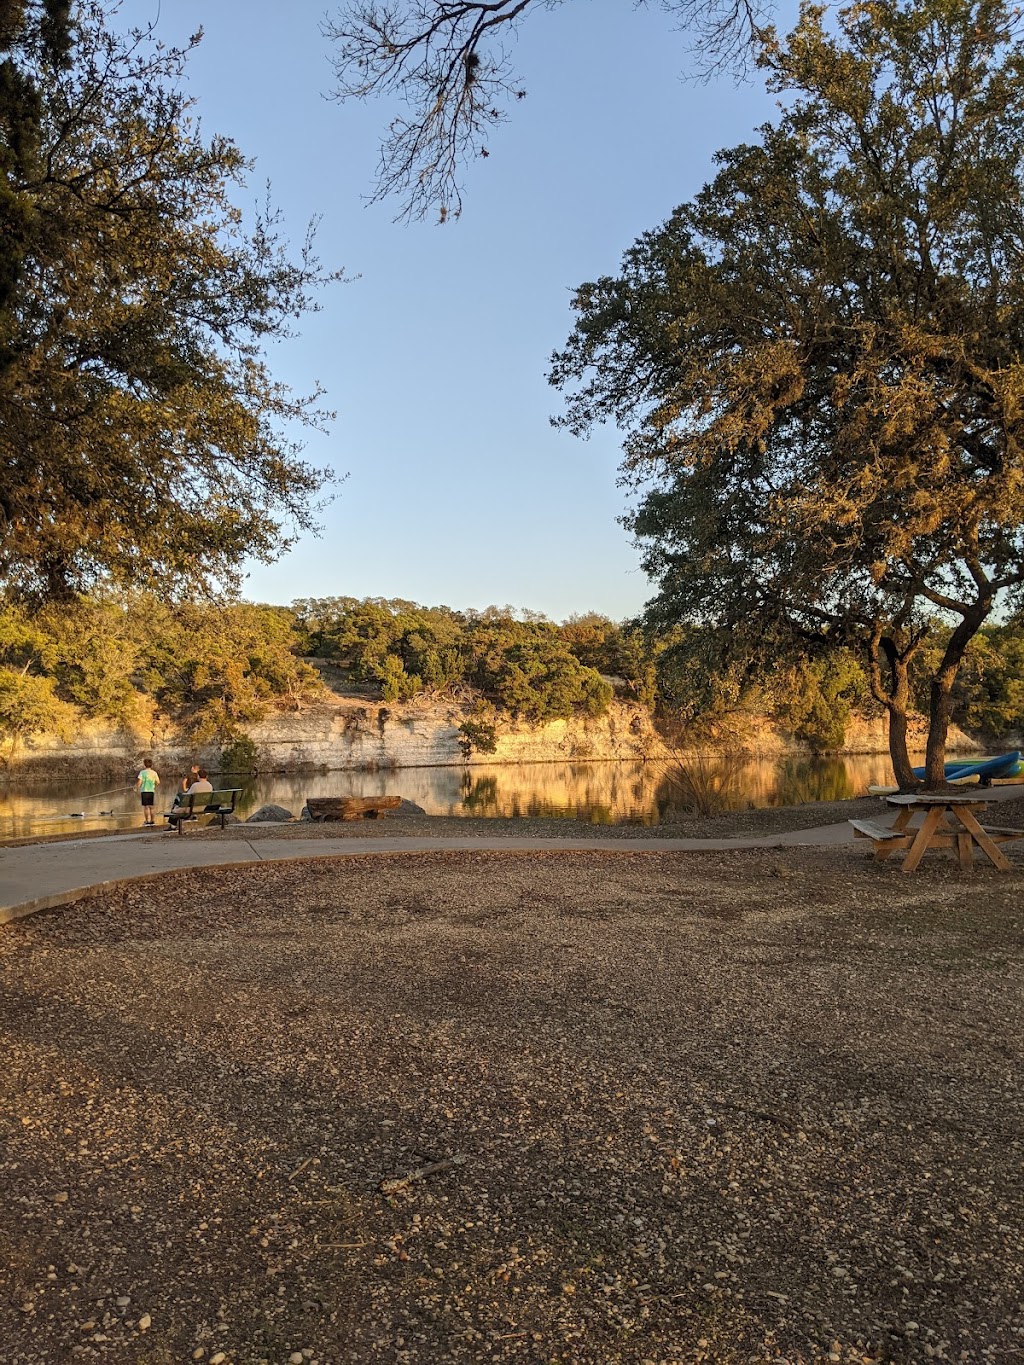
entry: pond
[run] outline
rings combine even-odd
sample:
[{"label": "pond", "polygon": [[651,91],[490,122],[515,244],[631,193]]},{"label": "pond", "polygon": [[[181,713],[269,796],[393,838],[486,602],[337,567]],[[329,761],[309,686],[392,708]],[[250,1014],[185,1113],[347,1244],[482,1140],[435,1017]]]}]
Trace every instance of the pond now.
[{"label": "pond", "polygon": [[[579,819],[596,825],[670,822],[693,810],[702,813],[843,799],[864,794],[869,784],[891,782],[891,768],[887,755],[835,758],[727,759],[717,755],[693,759],[682,773],[665,763],[603,762],[411,768],[373,773],[353,771],[217,779],[221,785],[243,788],[237,811],[243,818],[265,802],[280,804],[297,815],[308,796],[394,794],[410,799],[430,814],[463,817],[538,817]],[[139,802],[132,786],[94,780],[19,782],[15,779],[0,788],[0,838],[99,829],[131,829],[141,825]],[[164,773],[164,792],[157,810],[168,808],[178,774]]]}]

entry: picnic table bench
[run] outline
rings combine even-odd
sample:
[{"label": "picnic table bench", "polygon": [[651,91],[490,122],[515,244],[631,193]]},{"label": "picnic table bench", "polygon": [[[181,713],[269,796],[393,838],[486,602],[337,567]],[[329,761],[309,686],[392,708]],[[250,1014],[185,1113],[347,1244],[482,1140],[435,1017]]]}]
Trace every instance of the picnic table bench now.
[{"label": "picnic table bench", "polygon": [[[849,819],[856,836],[872,840],[876,860],[883,861],[900,848],[909,850],[902,866],[902,872],[913,873],[928,849],[953,849],[962,871],[973,868],[973,854],[976,846],[997,869],[1005,871],[1012,865],[996,845],[1024,837],[1024,830],[1006,827],[983,827],[974,815],[987,809],[988,801],[974,796],[931,793],[890,795],[884,798],[888,804],[897,808],[897,817],[891,827],[869,820]],[[925,818],[919,827],[911,825],[912,816],[923,811]]]},{"label": "picnic table bench", "polygon": [[177,805],[163,814],[168,823],[168,829],[176,828],[176,832],[181,835],[185,823],[197,819],[203,814],[219,817],[221,830],[225,828],[226,817],[234,812],[237,795],[241,794],[241,789],[216,789],[209,792],[183,793]]}]

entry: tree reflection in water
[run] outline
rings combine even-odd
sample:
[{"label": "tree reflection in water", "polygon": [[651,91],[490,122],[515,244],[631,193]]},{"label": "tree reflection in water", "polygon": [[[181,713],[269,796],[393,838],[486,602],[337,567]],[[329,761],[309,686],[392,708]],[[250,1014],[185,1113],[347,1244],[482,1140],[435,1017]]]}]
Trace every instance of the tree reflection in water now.
[{"label": "tree reflection in water", "polygon": [[[229,783],[244,788],[237,808],[242,817],[269,801],[298,814],[308,796],[401,796],[421,806],[428,814],[493,818],[540,817],[574,819],[596,824],[673,822],[689,814],[842,799],[864,793],[868,785],[892,780],[887,756],[831,758],[732,759],[711,755],[687,760],[689,784],[663,762],[587,762],[421,768],[370,772],[345,771],[279,775],[268,774]],[[142,823],[137,798],[129,786],[135,774],[100,774],[98,778],[36,783],[14,780],[0,790],[0,837],[99,828],[132,828]],[[114,787],[118,778],[127,785],[118,801],[93,799],[94,793]],[[168,806],[177,775],[172,771],[163,773]],[[115,816],[100,816],[99,812],[114,805]],[[84,816],[71,821],[70,812],[84,812]]]}]

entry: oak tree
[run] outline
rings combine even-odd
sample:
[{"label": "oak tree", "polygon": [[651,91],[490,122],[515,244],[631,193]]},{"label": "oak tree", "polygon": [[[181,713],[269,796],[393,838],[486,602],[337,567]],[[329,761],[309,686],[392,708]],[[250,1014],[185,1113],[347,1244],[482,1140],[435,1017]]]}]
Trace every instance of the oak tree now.
[{"label": "oak tree", "polygon": [[214,579],[233,582],[242,556],[272,558],[296,531],[313,525],[316,496],[327,475],[303,462],[295,433],[304,424],[322,422],[318,393],[298,396],[273,379],[265,346],[315,304],[318,287],[330,278],[314,256],[310,238],[293,257],[269,209],[248,223],[236,203],[250,165],[225,137],[205,137],[179,85],[189,50],[165,49],[144,32],[114,33],[103,5],[92,0],[66,5],[5,0],[0,5],[0,230],[5,240],[0,278],[0,579],[8,591],[36,597],[66,596],[104,577],[123,583],[151,581],[172,592],[199,553]]},{"label": "oak tree", "polygon": [[578,322],[550,377],[568,391],[567,425],[580,433],[608,418],[627,428],[624,475],[638,498],[627,516],[658,589],[649,612],[657,620],[716,624],[757,644],[786,632],[860,645],[867,653],[875,695],[890,710],[890,748],[900,785],[912,783],[906,741],[911,665],[939,621],[943,642],[931,674],[927,783],[941,784],[952,683],[967,644],[1000,603],[1014,606],[1024,584],[1024,187],[1024,57],[1015,12],[998,0],[867,0],[826,19],[825,7],[807,4],[787,41],[767,31],[759,60],[782,100],[780,117],[753,143],[719,153],[716,179],[626,254],[621,275],[581,286],[574,299]]}]

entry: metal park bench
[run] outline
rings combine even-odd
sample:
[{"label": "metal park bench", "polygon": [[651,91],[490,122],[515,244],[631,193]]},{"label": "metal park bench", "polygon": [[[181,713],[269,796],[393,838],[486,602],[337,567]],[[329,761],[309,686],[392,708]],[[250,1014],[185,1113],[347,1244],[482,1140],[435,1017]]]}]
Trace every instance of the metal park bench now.
[{"label": "metal park bench", "polygon": [[209,815],[219,817],[221,830],[225,828],[227,816],[234,813],[237,795],[241,794],[241,789],[219,789],[209,792],[200,792],[183,795],[179,804],[163,814],[170,829],[176,828],[176,832],[181,835],[185,823],[196,820],[202,815]]}]

